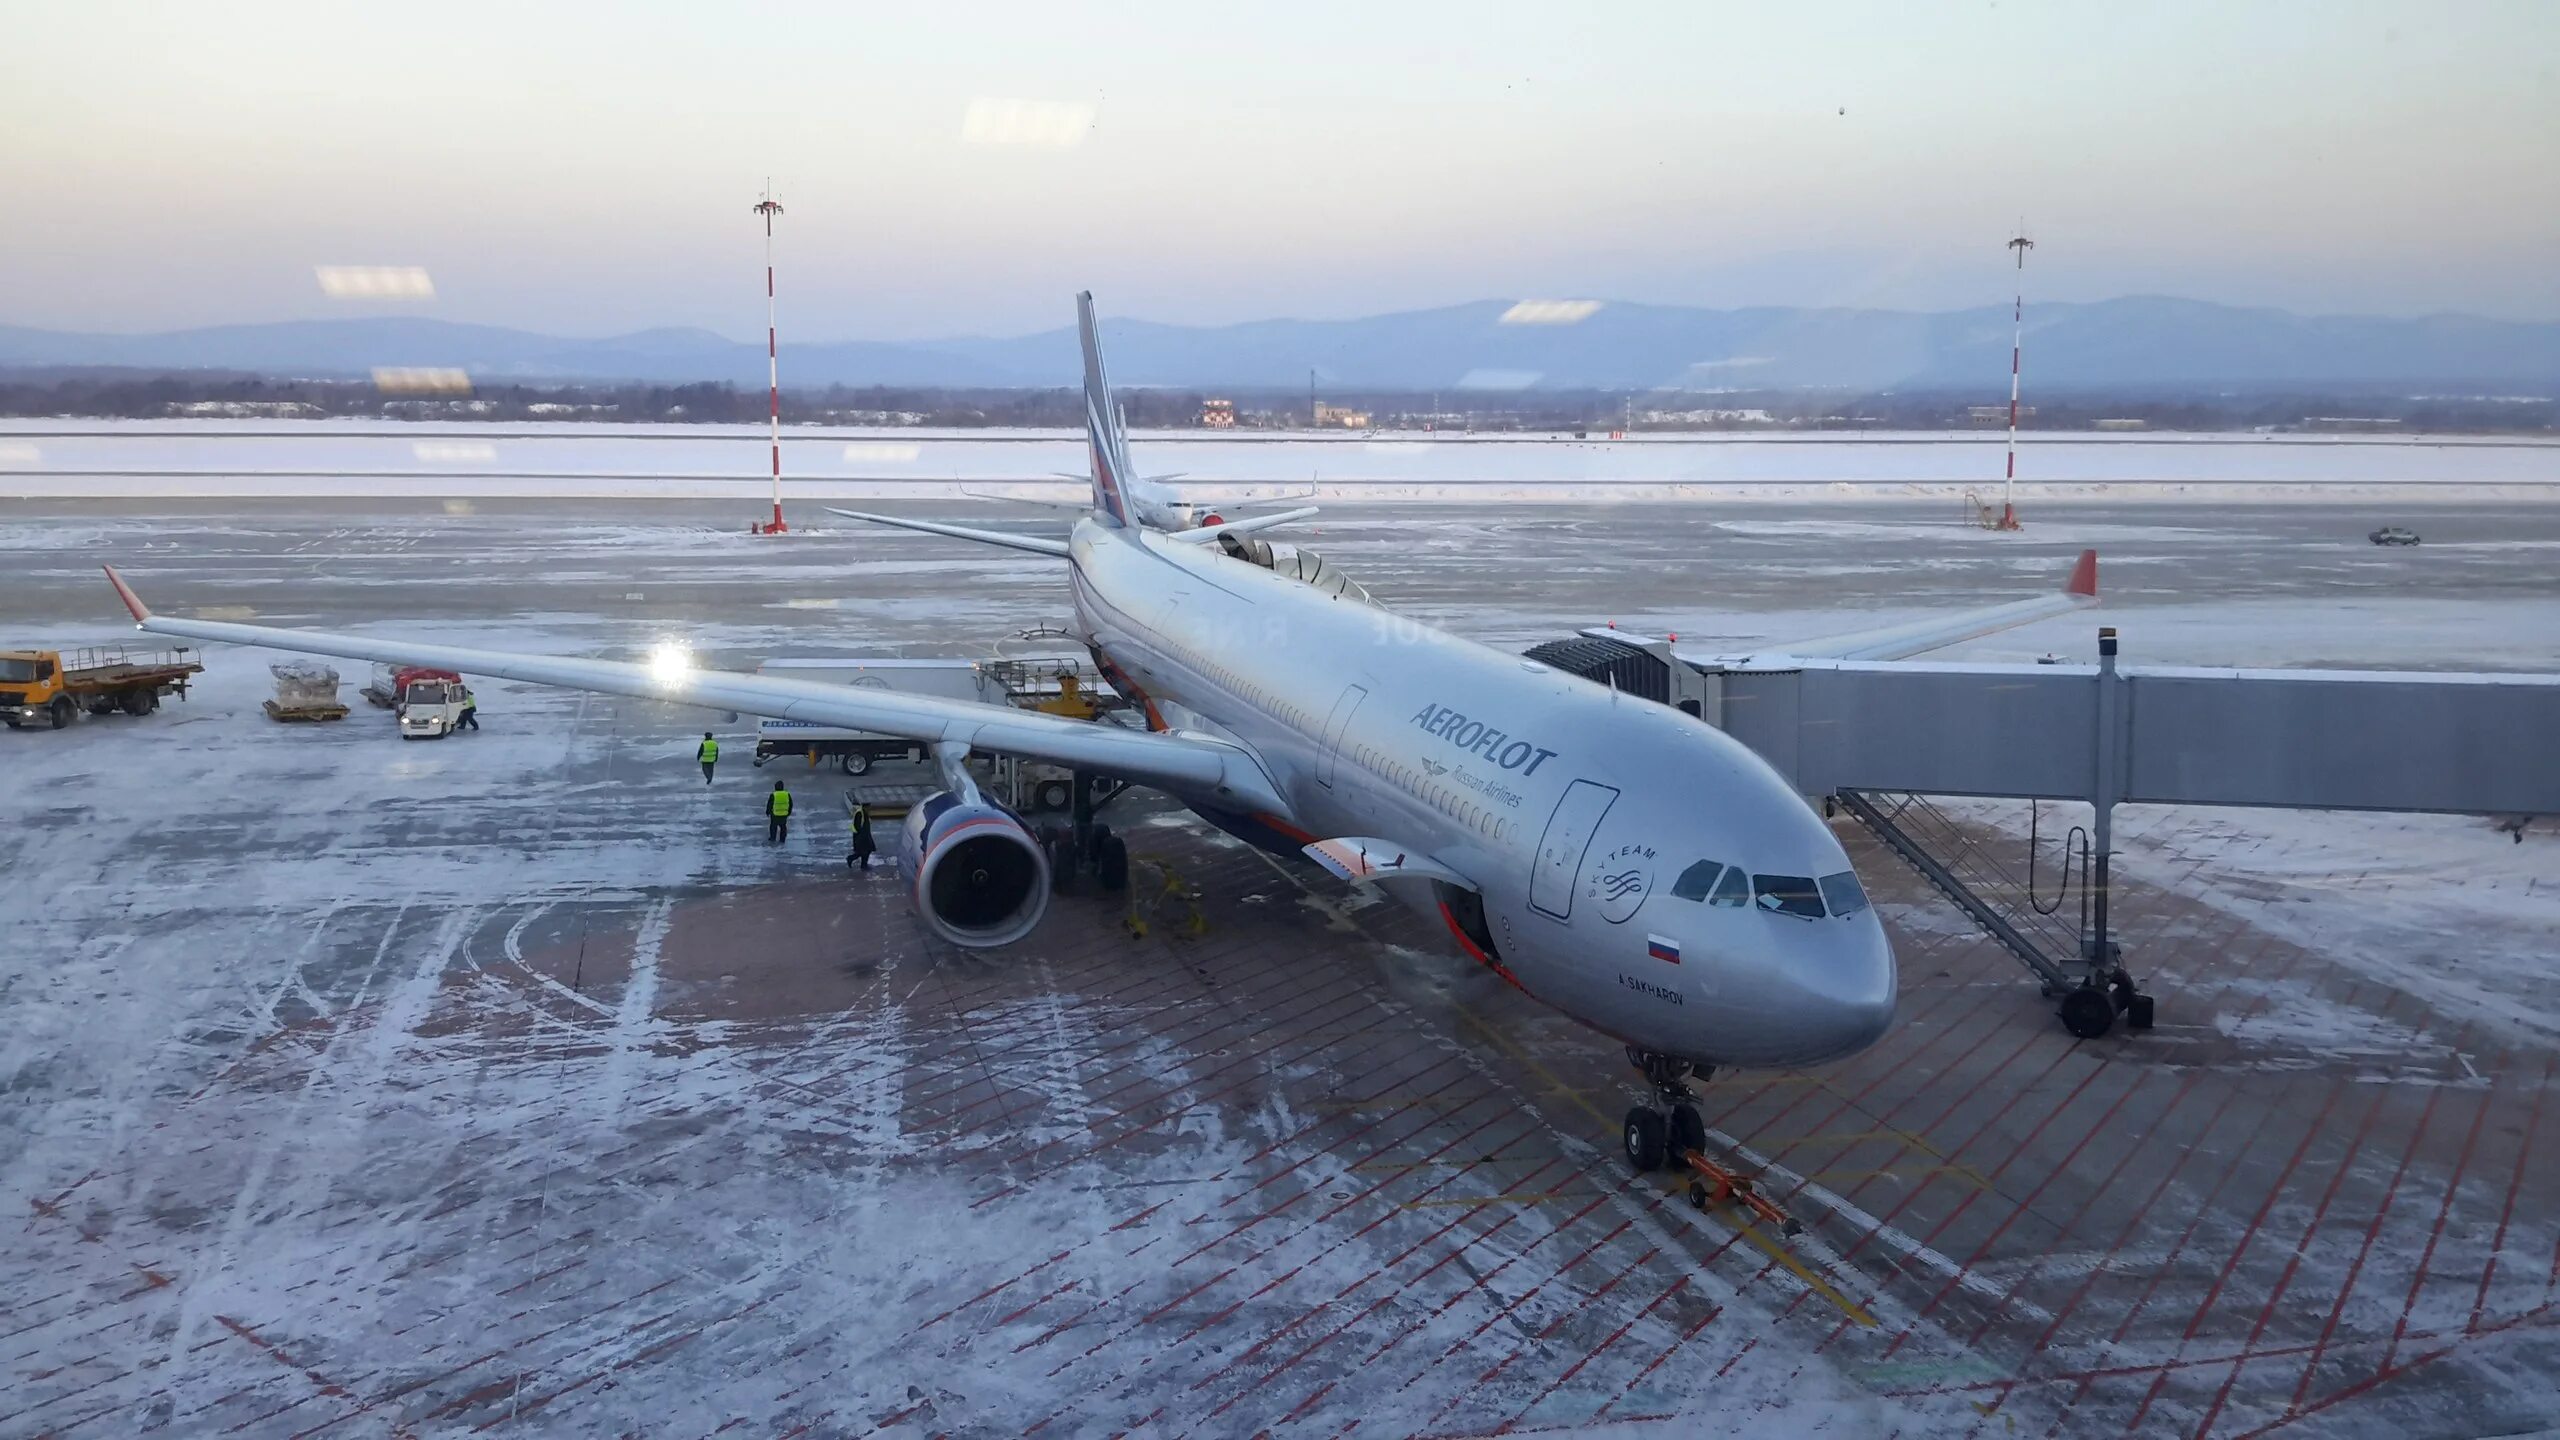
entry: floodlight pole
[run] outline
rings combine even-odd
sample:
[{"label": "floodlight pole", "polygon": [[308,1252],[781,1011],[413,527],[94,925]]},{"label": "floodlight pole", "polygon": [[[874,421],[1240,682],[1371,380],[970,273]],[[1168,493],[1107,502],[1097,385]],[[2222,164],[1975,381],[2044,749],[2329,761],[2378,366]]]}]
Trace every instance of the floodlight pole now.
[{"label": "floodlight pole", "polygon": [[774,535],[788,532],[782,513],[779,441],[778,338],[775,315],[775,292],[773,254],[773,218],[783,213],[783,207],[771,197],[769,185],[765,197],[752,209],[764,220],[768,312],[769,411],[772,489],[771,522],[754,528],[756,533]]},{"label": "floodlight pole", "polygon": [[2007,461],[2001,514],[1994,529],[2013,532],[2022,528],[2015,511],[2014,488],[2020,401],[2020,382],[2023,328],[2023,262],[2027,252],[2035,243],[2021,233],[2006,243],[2016,254],[2019,280],[2013,312],[2012,390],[2009,403]]}]

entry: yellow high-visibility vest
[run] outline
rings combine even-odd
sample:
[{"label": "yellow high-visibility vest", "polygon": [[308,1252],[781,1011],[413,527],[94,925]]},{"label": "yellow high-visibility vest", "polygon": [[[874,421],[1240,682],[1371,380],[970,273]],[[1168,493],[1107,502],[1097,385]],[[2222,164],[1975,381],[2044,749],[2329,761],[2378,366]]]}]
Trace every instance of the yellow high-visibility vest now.
[{"label": "yellow high-visibility vest", "polygon": [[698,747],[698,761],[705,763],[716,762],[720,752],[719,746],[716,740],[706,739]]},{"label": "yellow high-visibility vest", "polygon": [[777,817],[789,817],[792,807],[792,797],[788,791],[774,791],[769,798],[769,815]]}]

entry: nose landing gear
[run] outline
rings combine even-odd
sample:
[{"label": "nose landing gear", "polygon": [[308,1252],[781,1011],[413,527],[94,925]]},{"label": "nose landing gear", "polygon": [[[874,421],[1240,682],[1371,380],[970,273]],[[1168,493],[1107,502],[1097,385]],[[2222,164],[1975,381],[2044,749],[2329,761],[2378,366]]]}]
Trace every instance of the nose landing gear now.
[{"label": "nose landing gear", "polygon": [[1657,1104],[1632,1107],[1627,1113],[1623,1129],[1625,1153],[1638,1174],[1649,1174],[1668,1166],[1691,1174],[1685,1197],[1696,1211],[1735,1204],[1792,1237],[1802,1233],[1802,1224],[1758,1191],[1753,1178],[1728,1167],[1706,1153],[1705,1127],[1686,1081],[1693,1076],[1702,1082],[1712,1077],[1711,1067],[1629,1046],[1626,1055],[1656,1091]]},{"label": "nose landing gear", "polygon": [[1704,1125],[1686,1081],[1693,1075],[1703,1081],[1712,1074],[1687,1060],[1630,1047],[1625,1051],[1630,1061],[1656,1089],[1657,1103],[1632,1107],[1625,1118],[1624,1141],[1627,1158],[1639,1173],[1651,1173],[1701,1150],[1705,1143]]}]

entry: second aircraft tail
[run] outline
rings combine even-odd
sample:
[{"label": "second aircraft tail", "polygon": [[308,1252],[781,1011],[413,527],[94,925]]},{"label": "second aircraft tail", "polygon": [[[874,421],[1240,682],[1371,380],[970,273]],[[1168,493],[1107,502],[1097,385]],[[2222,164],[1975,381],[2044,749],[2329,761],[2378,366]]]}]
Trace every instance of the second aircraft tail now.
[{"label": "second aircraft tail", "polygon": [[1085,419],[1088,441],[1095,517],[1107,524],[1125,526],[1133,523],[1128,501],[1131,470],[1122,417],[1112,397],[1102,355],[1092,296],[1088,290],[1077,295],[1079,328],[1084,366]]}]

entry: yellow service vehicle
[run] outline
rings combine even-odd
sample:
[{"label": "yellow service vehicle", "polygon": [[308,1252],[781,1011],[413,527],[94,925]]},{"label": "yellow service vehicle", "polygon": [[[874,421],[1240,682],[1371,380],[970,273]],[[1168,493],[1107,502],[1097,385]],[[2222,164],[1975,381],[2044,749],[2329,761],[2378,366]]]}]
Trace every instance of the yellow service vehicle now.
[{"label": "yellow service vehicle", "polygon": [[12,730],[40,721],[62,730],[81,711],[101,716],[119,710],[134,716],[151,714],[164,694],[186,695],[189,679],[203,670],[186,647],[160,651],[119,645],[86,648],[68,653],[46,650],[0,650],[0,722]]}]

